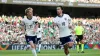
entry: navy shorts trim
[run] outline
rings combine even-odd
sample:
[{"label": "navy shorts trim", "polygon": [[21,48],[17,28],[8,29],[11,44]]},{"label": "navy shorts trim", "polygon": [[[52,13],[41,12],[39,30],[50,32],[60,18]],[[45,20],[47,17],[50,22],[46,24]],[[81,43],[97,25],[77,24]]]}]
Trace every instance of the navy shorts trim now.
[{"label": "navy shorts trim", "polygon": [[72,41],[70,37],[72,37],[72,35],[68,35],[70,36],[62,37],[61,36],[60,41],[62,45],[64,45],[69,42],[73,42]]},{"label": "navy shorts trim", "polygon": [[34,41],[33,42],[35,45],[37,41],[37,36],[26,36],[25,34],[26,42],[29,43],[30,41]]},{"label": "navy shorts trim", "polygon": [[37,38],[37,42],[40,41],[41,38]]},{"label": "navy shorts trim", "polygon": [[41,40],[40,42],[41,38],[37,38],[37,44],[41,44]]}]

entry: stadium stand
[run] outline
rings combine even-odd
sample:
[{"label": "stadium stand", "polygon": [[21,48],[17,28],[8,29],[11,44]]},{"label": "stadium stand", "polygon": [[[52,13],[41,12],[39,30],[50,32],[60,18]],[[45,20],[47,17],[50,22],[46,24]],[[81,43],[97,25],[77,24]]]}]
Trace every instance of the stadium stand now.
[{"label": "stadium stand", "polygon": [[[21,16],[17,16],[11,17],[13,16],[7,16],[3,15],[1,16],[0,17],[0,43],[4,45],[7,44],[26,44],[25,41],[24,35],[25,35],[23,31],[19,28],[20,20],[21,22],[22,18]],[[91,18],[92,19],[86,18],[73,18],[72,22],[73,20],[73,28],[74,28],[78,21],[82,21],[83,22],[83,26],[85,29],[84,40],[89,44],[100,44],[100,27],[99,29],[100,25],[100,19],[98,18],[93,19]],[[57,40],[52,39],[54,38],[52,37],[58,38],[59,37],[58,32],[59,34],[59,29],[58,31],[54,31],[58,29],[56,28],[58,27],[54,27],[53,28],[52,23],[50,25],[50,21],[51,23],[53,19],[53,17],[49,18],[49,17],[44,18],[38,17],[38,20],[41,24],[44,29],[48,28],[47,29],[52,29],[53,30],[55,34],[56,35],[52,36],[49,34],[51,33],[50,30],[47,31],[50,33],[48,33],[46,37],[45,35],[45,30],[43,34],[44,34],[44,37],[48,38],[49,40],[42,42],[44,44],[50,44],[51,43],[56,44],[60,44],[60,43],[57,38]],[[75,37],[73,37],[73,41],[75,38]],[[74,36],[74,32],[73,35]],[[53,29],[54,28],[56,29]]]},{"label": "stadium stand", "polygon": [[55,2],[76,2],[89,3],[100,3],[100,0],[35,0],[38,1],[42,1]]}]

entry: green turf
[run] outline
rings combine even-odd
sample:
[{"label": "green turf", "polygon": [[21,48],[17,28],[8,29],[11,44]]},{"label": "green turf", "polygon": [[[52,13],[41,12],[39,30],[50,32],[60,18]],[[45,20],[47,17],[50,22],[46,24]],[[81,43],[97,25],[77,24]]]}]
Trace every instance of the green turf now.
[{"label": "green turf", "polygon": [[[0,56],[33,56],[30,50],[29,51],[17,50],[18,51],[12,50],[14,51],[10,50],[6,50],[4,51],[0,51]],[[92,50],[88,49],[90,50],[85,50],[85,53],[77,53],[76,50],[70,50],[70,52],[71,56],[100,56],[100,50],[94,50],[90,49]],[[66,56],[63,51],[64,50],[41,50],[41,53],[38,53],[38,56]]]}]

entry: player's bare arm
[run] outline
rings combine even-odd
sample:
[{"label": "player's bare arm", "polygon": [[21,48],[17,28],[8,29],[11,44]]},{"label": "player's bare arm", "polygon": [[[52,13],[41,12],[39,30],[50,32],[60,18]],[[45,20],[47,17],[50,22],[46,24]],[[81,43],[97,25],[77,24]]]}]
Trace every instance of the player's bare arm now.
[{"label": "player's bare arm", "polygon": [[35,26],[33,31],[36,32],[38,28],[38,22],[35,22]]},{"label": "player's bare arm", "polygon": [[23,32],[24,31],[25,34],[25,25],[23,21],[22,20],[20,24],[20,28]]}]

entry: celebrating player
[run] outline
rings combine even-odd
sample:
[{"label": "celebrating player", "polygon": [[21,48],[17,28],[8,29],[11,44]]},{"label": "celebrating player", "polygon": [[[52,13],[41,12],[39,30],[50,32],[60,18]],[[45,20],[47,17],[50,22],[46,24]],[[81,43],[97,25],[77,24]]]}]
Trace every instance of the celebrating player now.
[{"label": "celebrating player", "polygon": [[70,29],[71,27],[72,22],[71,24],[71,19],[69,15],[67,14],[63,14],[63,10],[62,7],[57,7],[57,12],[58,16],[52,21],[54,21],[54,25],[57,25],[59,28],[60,40],[62,44],[64,47],[64,51],[67,56],[70,56],[68,48],[71,48],[73,45],[73,43],[71,39],[69,38],[72,37]]},{"label": "celebrating player", "polygon": [[21,26],[24,26],[20,28],[22,28],[25,32],[26,35],[25,36],[27,43],[29,43],[31,47],[33,55],[36,56],[37,56],[36,51],[36,43],[37,39],[36,32],[38,27],[37,24],[37,19],[34,15],[33,17],[33,9],[29,7],[29,9],[28,7],[25,11],[27,18],[24,18],[21,23]]}]

